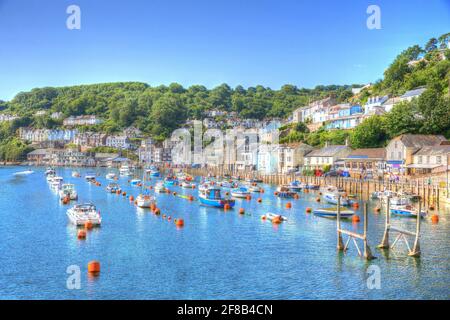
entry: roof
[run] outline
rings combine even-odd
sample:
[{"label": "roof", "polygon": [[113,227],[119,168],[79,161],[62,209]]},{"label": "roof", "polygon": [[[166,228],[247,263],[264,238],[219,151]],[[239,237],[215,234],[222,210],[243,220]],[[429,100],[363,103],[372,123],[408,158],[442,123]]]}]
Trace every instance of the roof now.
[{"label": "roof", "polygon": [[401,97],[395,97],[391,98],[384,102],[383,105],[389,105],[397,103],[401,101]]},{"label": "roof", "polygon": [[441,135],[432,135],[412,134],[403,134],[393,139],[393,141],[396,140],[400,140],[405,146],[406,147],[419,149],[425,146],[435,146],[440,144],[441,142],[446,141],[445,137]]},{"label": "roof", "polygon": [[407,91],[404,95],[401,96],[401,98],[406,98],[418,96],[422,94],[426,89],[427,88],[418,88],[416,89]]},{"label": "roof", "polygon": [[450,154],[450,145],[437,145],[435,146],[427,146],[423,147],[417,151],[414,155],[423,155],[427,156],[432,155],[445,155]]},{"label": "roof", "polygon": [[323,148],[311,151],[310,153],[305,156],[308,157],[331,157],[336,155],[340,152],[348,150],[348,151],[352,151],[351,150],[348,146],[342,145],[334,145],[330,146],[324,147]]},{"label": "roof", "polygon": [[384,148],[364,148],[362,149],[357,149],[352,151],[347,158],[348,159],[384,159],[386,156],[386,149]]},{"label": "roof", "polygon": [[37,149],[33,151],[28,153],[27,155],[45,155],[49,152],[48,151],[47,149]]}]

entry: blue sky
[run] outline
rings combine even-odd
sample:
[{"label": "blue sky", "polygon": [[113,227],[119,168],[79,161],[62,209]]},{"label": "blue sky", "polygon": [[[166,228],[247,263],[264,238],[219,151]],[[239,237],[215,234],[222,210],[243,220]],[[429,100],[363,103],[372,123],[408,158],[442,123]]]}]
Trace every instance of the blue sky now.
[{"label": "blue sky", "polygon": [[[373,82],[382,76],[384,70],[400,51],[414,44],[423,44],[430,38],[450,31],[450,0],[410,0],[406,1],[374,0],[186,0],[115,1],[111,0],[0,0],[0,99],[9,100],[17,93],[36,87],[123,81],[140,81],[155,85],[178,82],[184,85],[201,84],[212,87],[225,82],[233,86],[240,84],[246,87],[259,84],[276,89],[287,82],[304,88],[321,84],[345,84]],[[67,30],[66,25],[66,9],[71,3],[81,7],[81,30]],[[382,30],[369,30],[366,26],[367,8],[371,3],[381,7]]]}]

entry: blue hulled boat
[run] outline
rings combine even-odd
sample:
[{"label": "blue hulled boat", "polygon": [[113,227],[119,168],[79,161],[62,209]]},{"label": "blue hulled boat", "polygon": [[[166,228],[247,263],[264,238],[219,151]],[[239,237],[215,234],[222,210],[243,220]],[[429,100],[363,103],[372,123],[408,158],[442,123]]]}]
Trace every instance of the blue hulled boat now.
[{"label": "blue hulled boat", "polygon": [[231,199],[223,198],[221,195],[221,189],[217,188],[208,188],[204,190],[202,190],[199,194],[199,199],[202,204],[215,207],[222,208],[227,204],[231,207],[230,208],[234,207],[235,203],[235,199]]},{"label": "blue hulled boat", "polygon": [[[417,209],[409,205],[404,205],[396,206],[394,205],[390,207],[390,214],[395,215],[403,217],[416,218],[417,216]],[[420,217],[423,218],[425,217],[427,213],[426,212],[422,210],[421,214],[420,212]]]}]

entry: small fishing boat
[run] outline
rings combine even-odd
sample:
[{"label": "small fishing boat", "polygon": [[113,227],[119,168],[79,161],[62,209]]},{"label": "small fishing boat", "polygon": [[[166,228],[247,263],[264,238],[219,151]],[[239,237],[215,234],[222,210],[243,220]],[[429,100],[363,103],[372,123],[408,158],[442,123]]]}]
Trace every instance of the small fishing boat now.
[{"label": "small fishing boat", "polygon": [[[402,217],[417,218],[418,210],[412,206],[410,205],[394,205],[390,207],[390,213],[393,215],[401,216]],[[421,210],[420,217],[423,218],[427,215],[426,211]]]},{"label": "small fishing boat", "polygon": [[195,184],[187,181],[183,181],[181,184],[181,187],[184,188],[195,188]]},{"label": "small fishing boat", "polygon": [[287,217],[278,214],[272,213],[271,213],[270,212],[263,215],[267,220],[272,221],[276,219],[278,219],[280,221],[286,221],[288,220]]},{"label": "small fishing boat", "polygon": [[221,195],[221,189],[211,187],[199,193],[199,197],[200,203],[206,205],[214,207],[223,208],[227,204],[232,208],[235,204],[235,200],[230,198],[223,198]]},{"label": "small fishing boat", "polygon": [[51,179],[50,183],[50,187],[55,190],[59,190],[62,184],[63,180],[63,178],[59,176],[55,176]]},{"label": "small fishing boat", "polygon": [[56,171],[51,167],[47,167],[45,173],[46,176],[51,175],[55,175],[56,173]]},{"label": "small fishing boat", "polygon": [[110,174],[109,172],[106,176],[106,179],[111,180],[115,180],[117,177],[115,173],[110,172]]},{"label": "small fishing boat", "polygon": [[260,186],[256,185],[249,185],[248,188],[249,191],[253,193],[258,193],[262,192],[262,188]]},{"label": "small fishing boat", "polygon": [[75,186],[74,184],[62,184],[59,194],[61,200],[67,198],[71,200],[76,200],[78,199],[78,195],[76,191]]},{"label": "small fishing boat", "polygon": [[24,170],[26,171],[22,171],[13,173],[13,175],[18,176],[22,176],[29,175],[35,172],[31,170]]},{"label": "small fishing boat", "polygon": [[277,196],[281,198],[293,198],[297,193],[291,190],[285,186],[280,186],[277,188],[276,195]]},{"label": "small fishing boat", "polygon": [[161,181],[157,183],[154,188],[155,190],[155,192],[160,193],[167,193],[168,190],[163,183],[163,181],[162,183]]},{"label": "small fishing boat", "polygon": [[143,182],[139,179],[132,179],[130,182],[131,185],[134,186],[138,186]]},{"label": "small fishing boat", "polygon": [[323,197],[325,200],[327,202],[331,204],[338,205],[338,199],[340,196],[340,203],[342,206],[346,206],[350,205],[350,201],[345,197],[336,193],[331,192],[327,192],[325,193],[324,193]]},{"label": "small fishing boat", "polygon": [[72,177],[76,178],[80,178],[81,176],[81,174],[77,171],[73,171],[71,175],[72,175]]},{"label": "small fishing boat", "polygon": [[164,185],[166,186],[170,186],[177,185],[178,183],[177,179],[176,178],[176,177],[171,176],[167,176],[164,180]]},{"label": "small fishing boat", "polygon": [[121,191],[120,186],[116,183],[109,183],[106,188],[106,192],[107,191],[111,193],[116,193],[117,191]]},{"label": "small fishing boat", "polygon": [[[337,207],[332,207],[328,208],[322,208],[313,210],[313,214],[317,216],[328,218],[337,218]],[[340,215],[342,219],[346,219],[351,218],[354,214],[354,212],[344,207],[340,207]]]},{"label": "small fishing boat", "polygon": [[131,175],[131,171],[129,166],[124,164],[120,167],[119,172],[121,176],[129,176]]},{"label": "small fishing boat", "polygon": [[90,182],[97,180],[96,179],[96,174],[92,172],[88,172],[87,174],[86,172],[85,179]]},{"label": "small fishing boat", "polygon": [[245,197],[250,196],[250,191],[245,187],[240,187],[231,190],[231,195],[236,198],[247,198]]},{"label": "small fishing boat", "polygon": [[285,186],[292,191],[297,192],[301,191],[303,189],[303,185],[298,181],[294,181],[289,184]]},{"label": "small fishing boat", "polygon": [[149,195],[139,194],[136,198],[136,205],[141,208],[149,208],[153,205],[151,204],[155,204],[155,198]]},{"label": "small fishing boat", "polygon": [[78,226],[83,225],[87,222],[91,222],[95,226],[100,226],[102,219],[99,212],[97,212],[96,207],[92,204],[86,203],[84,204],[78,204],[71,208],[67,210],[67,215],[71,223]]}]

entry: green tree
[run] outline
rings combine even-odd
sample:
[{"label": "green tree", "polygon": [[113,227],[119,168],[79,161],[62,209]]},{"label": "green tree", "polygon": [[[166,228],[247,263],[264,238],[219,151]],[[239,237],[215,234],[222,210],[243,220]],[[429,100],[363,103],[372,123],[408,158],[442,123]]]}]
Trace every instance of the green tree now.
[{"label": "green tree", "polygon": [[378,115],[374,115],[374,116],[367,118],[358,126],[354,130],[350,139],[352,148],[366,148],[383,147],[385,144],[388,137],[387,133],[385,129],[384,121],[384,117]]}]

